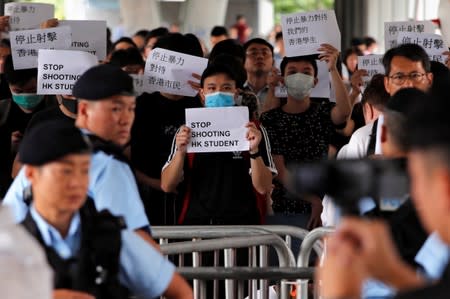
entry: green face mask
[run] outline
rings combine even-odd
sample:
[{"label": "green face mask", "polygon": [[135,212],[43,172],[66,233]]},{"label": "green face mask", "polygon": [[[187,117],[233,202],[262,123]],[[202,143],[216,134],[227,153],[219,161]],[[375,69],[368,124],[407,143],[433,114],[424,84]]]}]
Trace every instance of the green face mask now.
[{"label": "green face mask", "polygon": [[15,103],[25,109],[32,109],[36,107],[43,99],[45,95],[40,95],[29,93],[22,93],[18,94],[12,93],[12,98]]}]

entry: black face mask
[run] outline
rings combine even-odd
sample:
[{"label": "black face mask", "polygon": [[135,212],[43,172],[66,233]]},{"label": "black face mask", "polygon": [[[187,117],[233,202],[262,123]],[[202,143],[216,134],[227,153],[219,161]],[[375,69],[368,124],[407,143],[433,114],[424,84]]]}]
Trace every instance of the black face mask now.
[{"label": "black face mask", "polygon": [[62,97],[61,104],[70,112],[74,114],[77,114],[77,108],[78,100],[76,99],[66,99]]}]

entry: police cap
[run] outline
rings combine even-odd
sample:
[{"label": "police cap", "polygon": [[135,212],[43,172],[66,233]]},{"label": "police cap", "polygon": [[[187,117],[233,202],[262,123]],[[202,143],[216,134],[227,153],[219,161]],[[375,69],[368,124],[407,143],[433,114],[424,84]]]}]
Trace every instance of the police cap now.
[{"label": "police cap", "polygon": [[36,166],[40,166],[57,160],[69,154],[76,154],[91,153],[91,146],[89,141],[86,136],[83,135],[81,131],[72,124],[58,120],[56,121],[46,121],[35,126],[26,133],[19,147],[19,158],[22,163]]},{"label": "police cap", "polygon": [[71,93],[77,98],[93,101],[105,99],[117,95],[123,95],[136,96],[134,90],[133,79],[124,71],[118,66],[107,64],[101,64],[88,69],[76,82]]}]

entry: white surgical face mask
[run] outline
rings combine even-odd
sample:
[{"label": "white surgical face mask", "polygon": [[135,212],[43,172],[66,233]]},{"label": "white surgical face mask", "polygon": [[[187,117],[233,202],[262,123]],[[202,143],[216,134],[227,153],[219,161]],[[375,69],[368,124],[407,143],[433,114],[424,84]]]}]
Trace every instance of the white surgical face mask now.
[{"label": "white surgical face mask", "polygon": [[285,83],[287,90],[288,95],[297,100],[302,100],[306,98],[310,94],[311,90],[314,86],[314,77],[312,76],[301,73],[295,73],[285,77]]}]

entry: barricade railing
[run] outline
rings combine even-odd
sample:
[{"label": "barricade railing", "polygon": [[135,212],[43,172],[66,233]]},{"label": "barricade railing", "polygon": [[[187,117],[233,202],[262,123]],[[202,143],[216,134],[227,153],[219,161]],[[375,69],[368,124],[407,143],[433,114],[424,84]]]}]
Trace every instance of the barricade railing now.
[{"label": "barricade railing", "polygon": [[[313,230],[303,239],[297,261],[297,267],[302,268],[308,266],[310,257],[314,244],[325,236],[335,231],[335,228],[331,227],[320,227]],[[297,288],[296,299],[308,299],[308,284],[310,277],[308,278],[297,279]]]},{"label": "barricade railing", "polygon": [[[256,298],[257,282],[259,278],[260,299],[268,298],[268,279],[281,282],[280,298],[289,298],[288,291],[290,287],[286,280],[303,281],[307,283],[313,276],[314,268],[308,268],[307,262],[300,268],[285,267],[277,247],[273,242],[277,244],[282,241],[279,237],[283,238],[286,245],[291,246],[292,238],[305,239],[309,233],[308,231],[294,226],[278,225],[252,225],[250,226],[156,226],[152,228],[154,238],[160,240],[161,248],[165,254],[171,254],[192,253],[194,268],[184,267],[182,257],[179,261],[181,266],[177,270],[188,279],[194,279],[194,285],[195,298],[205,298],[204,289],[205,285],[203,279],[226,279],[226,293],[230,294],[230,290],[235,286],[234,282],[227,279],[238,280],[245,279],[251,280],[249,288],[249,298]],[[219,257],[219,250],[223,250],[228,268],[218,267],[199,267],[200,254],[201,248],[208,248],[216,246],[214,256]],[[249,258],[251,267],[231,267],[227,261],[235,259],[234,250],[224,246],[225,242],[234,248],[238,248],[236,240],[242,241],[242,247],[249,247]],[[272,245],[277,252],[281,267],[267,267],[267,259],[268,245]],[[324,246],[317,237],[308,247],[302,246],[299,256],[304,255],[303,251],[308,249],[307,258],[313,250],[320,256]],[[266,245],[249,243],[249,238],[259,237],[263,239],[253,239],[256,243],[263,240],[270,242]],[[186,241],[167,244],[169,241],[190,239],[196,242]],[[243,293],[241,282],[238,286],[238,295]],[[269,235],[279,235],[274,239],[264,239]],[[293,257],[290,249],[290,255],[289,260]],[[259,252],[259,264],[257,261]],[[213,295],[216,299],[216,291]],[[236,298],[228,296],[225,298]],[[241,239],[234,239],[241,236]],[[292,266],[291,262],[288,266]]]},{"label": "barricade railing", "polygon": [[[210,225],[206,226],[186,226],[152,226],[152,234],[155,239],[159,239],[161,245],[162,244],[166,243],[168,239],[172,240],[202,238],[222,238],[234,236],[244,236],[265,233],[270,233],[278,235],[283,238],[288,246],[292,251],[292,238],[297,238],[303,240],[310,231],[298,227],[285,225],[253,225],[239,226],[235,225],[219,226]],[[320,241],[313,244],[313,249],[318,256],[320,256],[323,250],[323,245]]]},{"label": "barricade railing", "polygon": [[[206,298],[206,286],[204,281],[199,279],[225,279],[225,294],[227,299],[243,298],[244,294],[244,285],[240,279],[250,280],[249,292],[249,298],[257,298],[258,289],[262,298],[268,298],[268,286],[267,279],[274,279],[268,273],[278,273],[279,277],[288,276],[288,278],[298,277],[304,277],[308,274],[313,275],[307,271],[295,268],[295,259],[291,251],[286,244],[279,236],[267,233],[253,236],[248,235],[246,236],[221,238],[191,241],[185,241],[161,245],[161,251],[166,255],[193,253],[193,268],[179,268],[178,270],[182,275],[190,273],[189,278],[194,279],[194,297],[201,299]],[[270,270],[270,267],[259,268],[254,262],[252,267],[236,267],[235,262],[237,248],[251,248],[256,246],[273,246],[277,254],[281,268],[277,268]],[[219,250],[224,250],[224,267],[200,267],[200,252],[211,251],[216,251]],[[280,289],[280,298],[286,299],[289,298],[289,285],[284,285]],[[267,260],[260,263],[261,265],[267,264]],[[213,297],[217,296],[216,290]],[[260,284],[258,288],[258,280],[260,280]],[[253,260],[255,255],[251,255]],[[280,269],[290,269],[284,271]],[[238,284],[235,280],[239,280]]]}]

